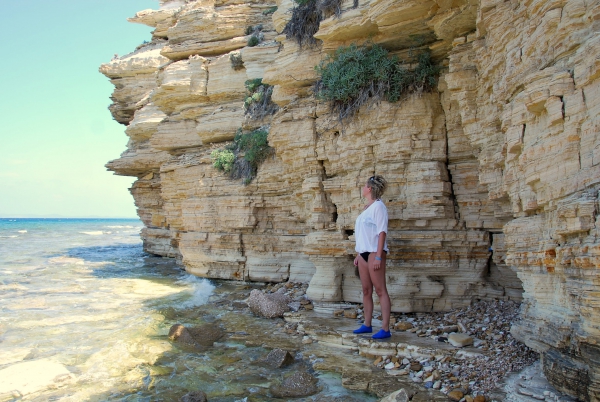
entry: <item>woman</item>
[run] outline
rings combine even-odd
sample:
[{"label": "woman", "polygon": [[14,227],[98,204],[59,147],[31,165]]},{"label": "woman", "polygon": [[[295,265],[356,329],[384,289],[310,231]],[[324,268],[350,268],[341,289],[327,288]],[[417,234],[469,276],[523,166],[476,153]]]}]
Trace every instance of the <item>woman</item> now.
[{"label": "woman", "polygon": [[385,339],[391,336],[389,327],[391,304],[386,285],[386,256],[389,251],[386,240],[388,221],[387,209],[381,199],[387,185],[386,181],[383,177],[376,175],[369,178],[361,191],[362,195],[368,202],[363,211],[356,220],[355,226],[356,252],[358,253],[353,264],[358,267],[362,285],[364,312],[364,323],[359,329],[352,331],[357,334],[372,332],[373,301],[372,296],[373,286],[379,298],[382,315],[382,329],[371,337],[375,339]]}]

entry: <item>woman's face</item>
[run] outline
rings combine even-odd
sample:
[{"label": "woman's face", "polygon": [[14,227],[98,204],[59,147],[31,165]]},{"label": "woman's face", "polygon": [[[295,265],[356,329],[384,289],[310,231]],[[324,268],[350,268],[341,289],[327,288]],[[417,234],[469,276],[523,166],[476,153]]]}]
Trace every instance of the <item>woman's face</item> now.
[{"label": "woman's face", "polygon": [[369,198],[371,194],[371,189],[368,184],[368,182],[365,182],[365,183],[361,190],[362,196],[365,198]]}]

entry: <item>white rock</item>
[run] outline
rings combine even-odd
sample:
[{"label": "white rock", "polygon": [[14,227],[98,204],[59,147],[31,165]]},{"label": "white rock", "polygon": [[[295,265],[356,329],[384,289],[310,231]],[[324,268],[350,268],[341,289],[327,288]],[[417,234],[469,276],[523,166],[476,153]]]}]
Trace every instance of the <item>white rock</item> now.
[{"label": "white rock", "polygon": [[61,364],[47,359],[40,359],[42,360],[30,361],[13,365],[0,371],[0,395],[16,392],[21,395],[26,395],[49,388],[55,388],[70,382],[75,376]]},{"label": "white rock", "polygon": [[467,346],[473,344],[473,339],[472,337],[465,334],[461,334],[453,333],[448,336],[448,341],[454,346],[458,347],[462,347]]}]

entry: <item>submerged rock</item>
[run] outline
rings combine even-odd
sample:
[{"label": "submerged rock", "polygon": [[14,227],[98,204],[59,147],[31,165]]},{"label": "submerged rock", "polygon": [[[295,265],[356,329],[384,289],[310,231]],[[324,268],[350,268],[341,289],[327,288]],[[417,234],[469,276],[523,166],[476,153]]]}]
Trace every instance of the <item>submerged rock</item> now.
[{"label": "submerged rock", "polygon": [[299,371],[284,379],[282,383],[279,385],[272,386],[270,390],[274,397],[283,398],[292,398],[309,396],[318,392],[317,379],[309,373],[305,371]]},{"label": "submerged rock", "polygon": [[42,359],[15,364],[0,370],[0,400],[12,400],[12,397],[19,397],[50,388],[58,388],[72,382],[74,378],[73,374],[64,366],[57,362],[47,359]]},{"label": "submerged rock", "polygon": [[254,314],[262,317],[269,318],[282,317],[284,313],[290,310],[288,304],[290,300],[288,296],[282,293],[278,293],[266,294],[256,289],[251,292],[247,302],[250,309]]},{"label": "submerged rock", "polygon": [[407,402],[411,399],[409,397],[413,395],[408,395],[406,391],[403,389],[399,389],[401,390],[396,391],[389,395],[383,398],[382,398],[380,402]]},{"label": "submerged rock", "polygon": [[181,402],[208,402],[208,399],[206,394],[202,391],[193,391],[185,395],[181,398]]}]

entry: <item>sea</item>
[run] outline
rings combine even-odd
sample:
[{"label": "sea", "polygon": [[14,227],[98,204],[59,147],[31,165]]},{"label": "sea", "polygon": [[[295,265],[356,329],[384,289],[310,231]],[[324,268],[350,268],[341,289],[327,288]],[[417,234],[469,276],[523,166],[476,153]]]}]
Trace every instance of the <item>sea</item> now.
[{"label": "sea", "polygon": [[[226,402],[277,401],[268,392],[269,385],[281,374],[249,363],[268,353],[266,349],[233,342],[222,344],[202,353],[178,348],[167,337],[170,327],[176,323],[195,325],[199,320],[207,322],[232,313],[226,310],[213,312],[212,317],[198,317],[192,313],[208,303],[210,299],[230,285],[189,275],[172,259],[154,256],[143,252],[140,231],[144,225],[137,219],[38,219],[0,218],[0,401],[179,401],[186,392],[202,390],[210,396],[209,401]],[[351,400],[376,400],[369,396],[344,390],[339,375],[331,373],[318,373],[320,393],[302,401]],[[239,327],[270,324],[245,315]]]}]

